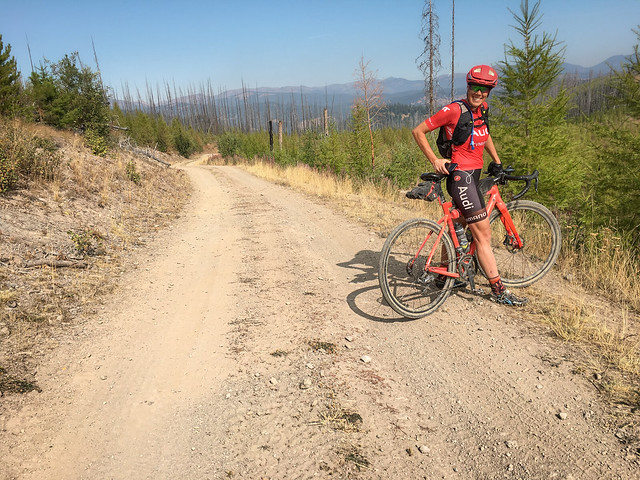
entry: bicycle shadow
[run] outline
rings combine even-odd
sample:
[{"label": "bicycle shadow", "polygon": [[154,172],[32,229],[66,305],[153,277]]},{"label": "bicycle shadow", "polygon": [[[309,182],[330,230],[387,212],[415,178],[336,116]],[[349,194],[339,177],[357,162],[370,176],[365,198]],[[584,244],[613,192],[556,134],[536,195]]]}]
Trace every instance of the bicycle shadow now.
[{"label": "bicycle shadow", "polygon": [[[363,318],[373,321],[384,323],[409,322],[414,320],[397,315],[386,303],[381,294],[378,283],[378,261],[380,252],[369,250],[361,250],[350,260],[336,264],[339,267],[356,271],[349,283],[366,285],[353,291],[346,296],[347,303],[353,312]],[[375,285],[370,285],[373,281]]]}]

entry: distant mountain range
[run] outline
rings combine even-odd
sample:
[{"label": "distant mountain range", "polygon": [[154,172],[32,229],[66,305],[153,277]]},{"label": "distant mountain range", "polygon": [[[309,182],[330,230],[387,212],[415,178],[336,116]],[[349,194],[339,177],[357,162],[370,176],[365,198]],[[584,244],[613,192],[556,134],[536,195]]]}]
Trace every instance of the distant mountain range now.
[{"label": "distant mountain range", "polygon": [[[229,90],[223,93],[228,98],[233,98],[244,94],[257,95],[263,99],[268,97],[276,103],[283,100],[289,103],[292,98],[297,102],[303,96],[305,102],[311,105],[321,105],[334,106],[351,105],[354,99],[358,94],[354,82],[341,84],[333,84],[322,87],[292,86],[269,88],[270,87],[248,88],[244,92],[240,90]],[[383,88],[384,101],[389,104],[403,104],[410,105],[424,103],[424,82],[420,80],[408,80],[403,78],[389,77],[381,81]],[[629,56],[617,55],[609,58],[603,62],[591,67],[585,67],[566,63],[562,65],[565,75],[575,75],[582,80],[608,74],[612,68],[618,68]],[[450,94],[450,75],[439,75],[438,80],[437,97],[449,99]],[[466,84],[465,74],[461,73],[454,76],[454,96],[460,96],[464,95]]]},{"label": "distant mountain range", "polygon": [[572,74],[577,74],[582,79],[587,79],[590,77],[595,77],[609,74],[612,68],[617,69],[624,63],[626,62],[630,55],[616,55],[618,56],[613,56],[602,62],[592,67],[584,67],[576,65],[564,63],[563,66],[565,74],[571,75]]}]

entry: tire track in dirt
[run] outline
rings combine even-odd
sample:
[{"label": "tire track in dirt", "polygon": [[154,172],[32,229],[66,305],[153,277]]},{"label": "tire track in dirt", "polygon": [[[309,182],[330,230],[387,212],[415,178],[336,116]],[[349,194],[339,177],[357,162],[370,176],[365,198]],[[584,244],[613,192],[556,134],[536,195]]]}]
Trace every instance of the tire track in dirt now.
[{"label": "tire track in dirt", "polygon": [[[552,400],[538,388],[549,389],[554,379],[538,379],[542,363],[537,358],[519,354],[515,348],[522,338],[514,339],[511,351],[522,360],[515,361],[476,350],[482,343],[497,351],[509,352],[503,343],[476,331],[470,336],[459,335],[472,324],[460,322],[458,331],[448,331],[446,326],[439,326],[437,341],[419,345],[428,351],[428,362],[423,363],[424,381],[435,388],[420,395],[428,404],[449,403],[449,410],[437,414],[435,423],[444,427],[445,442],[458,452],[456,456],[466,459],[457,470],[471,478],[482,478],[487,469],[502,466],[504,474],[518,478],[564,478],[571,475],[575,478],[624,478],[624,474],[611,472],[611,460],[594,448],[592,434],[582,417],[585,412],[566,405],[578,403],[572,399],[578,395],[568,379],[563,379],[560,392],[569,386],[572,390],[561,393],[562,401]],[[563,422],[556,416],[560,409],[571,412],[570,420]],[[510,363],[506,371],[503,363]],[[523,378],[533,375],[532,379]]]}]

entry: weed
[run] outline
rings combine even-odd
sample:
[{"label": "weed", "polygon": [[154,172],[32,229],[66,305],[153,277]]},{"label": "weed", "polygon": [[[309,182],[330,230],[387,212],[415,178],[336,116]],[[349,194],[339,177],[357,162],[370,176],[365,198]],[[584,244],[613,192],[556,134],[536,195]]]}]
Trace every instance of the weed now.
[{"label": "weed", "polygon": [[109,150],[108,142],[104,135],[99,134],[99,133],[92,129],[87,129],[84,135],[85,140],[85,144],[90,148],[93,154],[98,156],[105,157]]},{"label": "weed", "polygon": [[0,366],[0,393],[17,393],[24,394],[33,391],[42,392],[41,388],[35,383],[19,379],[12,376],[8,375],[4,369]]},{"label": "weed", "polygon": [[104,237],[96,231],[92,229],[86,229],[79,232],[75,232],[71,230],[67,232],[69,234],[77,252],[83,255],[90,255],[88,256],[96,255],[102,248]]},{"label": "weed", "polygon": [[313,350],[318,351],[323,351],[327,353],[333,354],[337,353],[337,348],[335,344],[329,342],[315,341],[309,341],[308,344]]},{"label": "weed", "polygon": [[327,405],[323,411],[319,415],[320,419],[316,422],[313,422],[312,425],[318,425],[325,426],[337,431],[354,432],[359,431],[363,421],[361,415],[356,412],[349,411],[345,409],[337,402],[333,401]]},{"label": "weed", "polygon": [[140,175],[137,171],[135,162],[131,159],[127,164],[125,168],[125,172],[128,179],[137,185],[140,184],[141,180],[141,176]]},{"label": "weed", "polygon": [[356,446],[350,446],[342,449],[339,453],[344,459],[348,463],[353,463],[356,467],[358,471],[369,468],[370,467],[370,463],[364,456]]},{"label": "weed", "polygon": [[16,297],[18,296],[16,291],[6,290],[0,290],[0,305],[8,304],[10,302],[15,301]]},{"label": "weed", "polygon": [[50,140],[30,135],[17,124],[8,123],[0,123],[0,193],[14,189],[18,187],[18,183],[22,180],[26,182],[40,179],[48,181],[53,181],[58,174],[61,162],[61,158],[54,143]]}]

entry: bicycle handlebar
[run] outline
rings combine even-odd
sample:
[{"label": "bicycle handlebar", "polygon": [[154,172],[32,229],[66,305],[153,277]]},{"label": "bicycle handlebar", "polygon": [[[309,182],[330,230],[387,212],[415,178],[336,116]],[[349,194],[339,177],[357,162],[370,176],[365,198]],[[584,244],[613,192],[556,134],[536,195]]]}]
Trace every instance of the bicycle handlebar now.
[{"label": "bicycle handlebar", "polygon": [[510,175],[515,169],[512,167],[507,167],[504,171],[494,178],[494,182],[504,185],[509,181],[513,180],[516,181],[524,181],[525,185],[521,191],[517,194],[513,196],[512,201],[520,198],[526,194],[530,188],[532,180],[534,183],[534,187],[537,193],[538,189],[538,183],[539,171],[534,169],[534,172],[528,175]]},{"label": "bicycle handlebar", "polygon": [[[511,173],[515,171],[515,168],[508,166],[498,175],[492,178],[494,184],[506,185],[510,181],[524,181],[525,185],[520,192],[513,196],[512,200],[517,200],[527,193],[531,186],[531,182],[534,181],[534,187],[537,193],[538,189],[538,183],[539,171],[534,169],[534,172],[528,175],[512,175]],[[434,173],[423,173],[420,178],[426,181],[434,181],[438,182],[447,177],[447,175],[433,172]],[[488,174],[488,171],[483,173]]]}]

